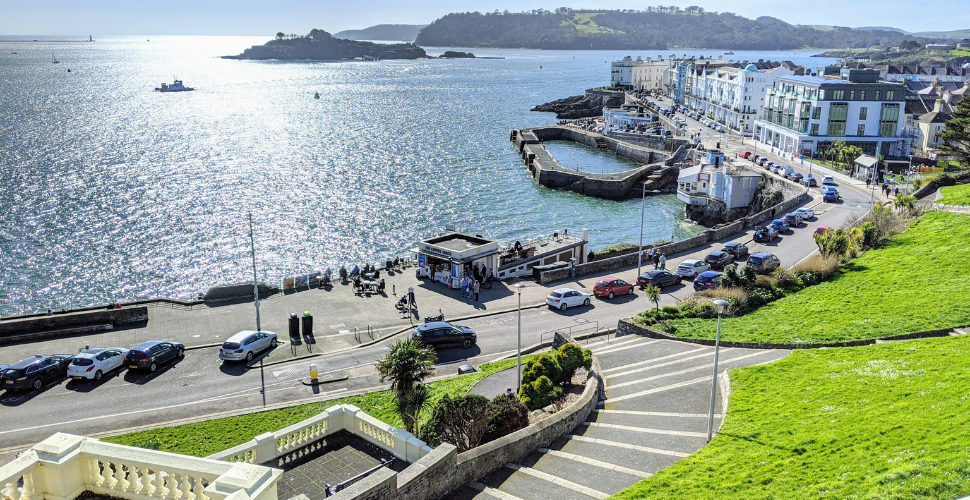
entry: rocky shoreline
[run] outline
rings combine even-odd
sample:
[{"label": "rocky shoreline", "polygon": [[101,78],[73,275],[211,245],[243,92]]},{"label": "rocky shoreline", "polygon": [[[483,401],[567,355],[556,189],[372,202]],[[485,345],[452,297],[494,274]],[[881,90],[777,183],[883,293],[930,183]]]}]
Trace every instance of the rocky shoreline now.
[{"label": "rocky shoreline", "polygon": [[618,107],[624,103],[624,97],[622,92],[600,91],[588,91],[583,95],[573,96],[532,107],[531,111],[556,113],[556,119],[575,119],[602,116],[604,107]]}]

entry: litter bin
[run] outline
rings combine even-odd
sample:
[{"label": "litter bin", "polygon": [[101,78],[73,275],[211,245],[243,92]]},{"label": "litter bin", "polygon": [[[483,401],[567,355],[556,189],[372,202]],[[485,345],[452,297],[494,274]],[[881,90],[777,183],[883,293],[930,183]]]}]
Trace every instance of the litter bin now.
[{"label": "litter bin", "polygon": [[297,313],[291,313],[289,317],[288,323],[289,329],[289,337],[292,339],[300,339],[300,320]]},{"label": "litter bin", "polygon": [[313,338],[312,328],[313,318],[310,312],[308,311],[303,314],[302,320],[302,332],[305,337]]}]

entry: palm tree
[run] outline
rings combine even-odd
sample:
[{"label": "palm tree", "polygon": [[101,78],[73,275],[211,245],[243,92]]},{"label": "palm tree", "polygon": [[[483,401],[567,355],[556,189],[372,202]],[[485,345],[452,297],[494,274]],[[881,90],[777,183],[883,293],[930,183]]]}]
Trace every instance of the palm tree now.
[{"label": "palm tree", "polygon": [[643,289],[646,295],[649,300],[655,302],[657,310],[659,311],[659,302],[661,294],[660,288],[653,284],[648,284]]},{"label": "palm tree", "polygon": [[391,345],[387,354],[375,362],[382,381],[391,380],[391,388],[400,398],[412,390],[415,386],[434,374],[434,364],[436,360],[435,351],[422,343],[408,338],[397,342]]},{"label": "palm tree", "polygon": [[395,406],[395,410],[401,417],[405,427],[405,430],[418,436],[420,415],[429,406],[430,400],[430,393],[425,385],[421,384],[417,384],[408,392],[396,398],[394,402]]}]

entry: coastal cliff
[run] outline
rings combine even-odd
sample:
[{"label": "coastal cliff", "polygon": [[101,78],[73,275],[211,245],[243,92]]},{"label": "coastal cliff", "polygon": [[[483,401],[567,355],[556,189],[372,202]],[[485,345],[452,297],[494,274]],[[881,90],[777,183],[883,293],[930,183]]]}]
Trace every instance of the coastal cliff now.
[{"label": "coastal cliff", "polygon": [[276,38],[262,45],[254,46],[235,56],[221,56],[225,59],[263,60],[336,60],[359,59],[416,59],[428,57],[425,51],[412,43],[390,44],[380,44],[335,38],[325,31],[315,29],[305,36],[297,36],[278,33]]}]

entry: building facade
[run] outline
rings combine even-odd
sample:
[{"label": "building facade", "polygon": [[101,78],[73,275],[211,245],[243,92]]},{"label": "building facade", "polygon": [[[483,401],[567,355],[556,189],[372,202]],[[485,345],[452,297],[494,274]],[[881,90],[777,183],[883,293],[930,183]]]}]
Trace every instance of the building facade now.
[{"label": "building facade", "polygon": [[789,68],[779,67],[761,72],[755,64],[748,64],[743,69],[727,66],[711,68],[702,68],[695,76],[685,99],[687,105],[707,117],[746,135],[752,133],[756,119],[763,114],[766,90],[771,87],[776,77],[793,75]]},{"label": "building facade", "polygon": [[640,55],[635,60],[629,55],[620,60],[611,62],[611,86],[628,88],[638,91],[662,90],[664,73],[671,64],[669,60],[664,60],[662,56],[658,56],[656,60],[648,57],[644,60]]},{"label": "building facade", "polygon": [[806,76],[788,76],[776,78],[772,86],[766,93],[764,111],[760,120],[756,122],[757,140],[784,153],[808,155],[827,150],[836,140],[858,146],[867,154],[895,157],[903,157],[909,154],[911,136],[904,134],[906,89],[902,84],[878,82],[878,70],[845,69],[840,79]]},{"label": "building facade", "polygon": [[762,173],[748,168],[747,164],[739,162],[733,165],[719,162],[718,165],[711,164],[699,165],[682,169],[678,177],[678,185],[677,194],[679,199],[690,205],[707,205],[713,200],[723,203],[726,210],[748,207],[753,199],[762,178]]}]

